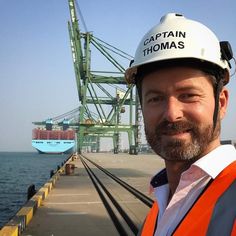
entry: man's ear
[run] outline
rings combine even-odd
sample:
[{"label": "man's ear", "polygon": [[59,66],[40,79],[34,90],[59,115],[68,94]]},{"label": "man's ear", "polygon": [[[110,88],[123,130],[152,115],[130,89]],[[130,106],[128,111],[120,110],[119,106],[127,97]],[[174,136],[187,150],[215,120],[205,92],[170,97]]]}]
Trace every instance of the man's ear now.
[{"label": "man's ear", "polygon": [[219,105],[220,117],[221,121],[223,119],[225,115],[227,110],[229,97],[229,93],[227,89],[224,86],[221,92],[220,91],[219,100]]}]

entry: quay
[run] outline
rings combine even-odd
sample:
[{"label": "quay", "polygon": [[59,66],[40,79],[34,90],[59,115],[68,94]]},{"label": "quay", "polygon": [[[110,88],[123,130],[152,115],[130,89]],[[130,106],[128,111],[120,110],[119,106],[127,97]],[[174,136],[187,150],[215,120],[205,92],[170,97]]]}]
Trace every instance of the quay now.
[{"label": "quay", "polygon": [[[65,164],[28,202],[20,210],[13,219],[8,222],[0,231],[0,236],[16,236],[20,235],[27,236],[39,236],[43,235],[47,236],[94,235],[119,235],[110,218],[80,159],[74,154]],[[153,199],[149,192],[149,182],[151,177],[164,166],[163,162],[157,155],[145,154],[136,155],[103,153],[85,153],[84,155],[143,193]],[[140,205],[136,199],[127,199],[128,208],[133,206],[138,210],[134,212],[137,225],[141,227],[149,207],[139,207]],[[66,175],[65,168],[69,163],[75,167],[71,173]]]}]

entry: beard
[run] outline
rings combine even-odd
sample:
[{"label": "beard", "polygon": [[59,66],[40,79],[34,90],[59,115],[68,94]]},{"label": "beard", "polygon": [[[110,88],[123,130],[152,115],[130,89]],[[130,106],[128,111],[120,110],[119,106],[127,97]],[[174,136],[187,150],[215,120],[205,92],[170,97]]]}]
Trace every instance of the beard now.
[{"label": "beard", "polygon": [[[160,156],[164,159],[170,161],[194,161],[203,156],[205,151],[211,142],[216,139],[219,135],[220,131],[220,119],[217,119],[216,127],[214,128],[213,124],[206,125],[199,127],[196,123],[189,121],[184,121],[172,122],[164,121],[159,124],[155,129],[149,129],[147,124],[145,126],[145,131],[147,140],[152,149]],[[190,140],[186,140],[175,138],[171,138],[166,141],[163,141],[162,136],[165,135],[171,135],[176,134],[183,132],[188,132],[190,136]]]}]

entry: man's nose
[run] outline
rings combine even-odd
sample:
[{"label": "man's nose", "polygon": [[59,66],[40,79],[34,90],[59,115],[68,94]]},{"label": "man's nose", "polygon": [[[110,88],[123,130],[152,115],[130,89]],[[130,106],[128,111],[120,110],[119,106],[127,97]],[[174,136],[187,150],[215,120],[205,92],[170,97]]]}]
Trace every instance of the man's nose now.
[{"label": "man's nose", "polygon": [[176,98],[175,97],[171,97],[167,100],[166,104],[165,109],[163,116],[164,119],[170,122],[175,122],[181,120],[183,117],[183,106],[181,102]]}]

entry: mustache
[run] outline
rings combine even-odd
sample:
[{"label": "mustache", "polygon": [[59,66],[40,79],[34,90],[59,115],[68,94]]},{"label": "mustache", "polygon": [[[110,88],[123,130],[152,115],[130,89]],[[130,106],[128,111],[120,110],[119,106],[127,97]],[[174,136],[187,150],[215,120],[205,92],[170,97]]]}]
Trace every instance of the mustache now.
[{"label": "mustache", "polygon": [[186,131],[190,131],[190,130],[194,132],[197,128],[195,124],[196,123],[194,123],[190,121],[183,121],[171,122],[164,120],[157,126],[155,130],[157,135],[168,134],[172,134]]}]

